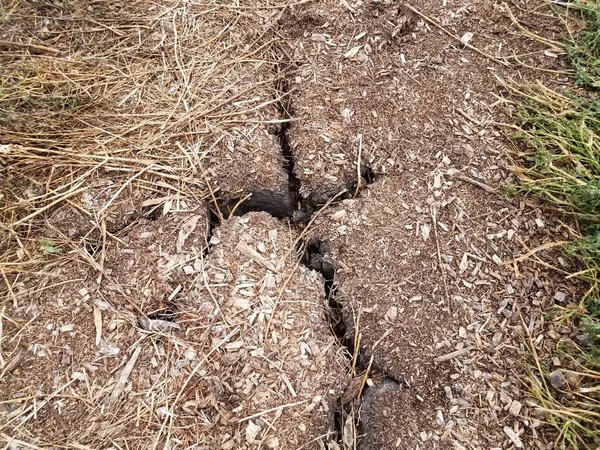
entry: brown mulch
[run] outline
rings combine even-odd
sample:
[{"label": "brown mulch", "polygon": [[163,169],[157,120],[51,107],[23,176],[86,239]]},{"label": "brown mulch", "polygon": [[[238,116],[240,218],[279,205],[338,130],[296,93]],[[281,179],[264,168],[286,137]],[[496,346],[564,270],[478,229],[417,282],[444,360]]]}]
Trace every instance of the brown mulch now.
[{"label": "brown mulch", "polygon": [[[0,64],[10,74],[9,85],[27,91],[0,105],[8,114],[0,118],[0,232],[5,299],[0,305],[0,440],[19,446],[148,448],[419,449],[549,448],[538,406],[526,393],[524,363],[530,345],[545,353],[565,330],[547,327],[544,313],[577,297],[578,288],[559,275],[569,262],[550,250],[530,250],[571,236],[569,227],[528,202],[504,199],[500,185],[513,179],[505,170],[507,146],[495,124],[504,118],[495,76],[560,83],[558,75],[538,74],[521,64],[558,68],[562,62],[539,44],[529,46],[512,33],[503,6],[490,0],[422,2],[412,7],[387,0],[228,4],[211,1],[202,4],[130,2],[124,5],[20,2],[12,10],[0,39],[14,42],[9,51],[0,48]],[[350,185],[344,200],[325,207],[311,223],[297,225],[257,212],[219,222],[219,205],[253,191],[277,198],[290,196],[280,127],[290,118],[288,134],[300,195],[320,204]],[[330,309],[322,276],[306,268],[299,253],[304,232],[328,251],[321,257],[335,267],[336,298],[356,355],[349,360],[328,321]],[[376,174],[374,184],[351,186],[368,167]]]},{"label": "brown mulch", "polygon": [[202,448],[311,448],[330,440],[332,408],[343,387],[346,362],[325,318],[323,279],[297,263],[294,233],[264,212],[230,219],[214,232],[208,254],[204,255],[206,232],[205,216],[197,211],[183,214],[173,213],[156,221],[139,223],[122,239],[123,243],[111,242],[106,249],[101,281],[96,269],[80,261],[46,270],[46,275],[23,279],[14,304],[6,305],[2,316],[10,319],[3,329],[3,350],[8,355],[22,355],[18,364],[1,379],[2,430],[17,442],[27,442],[39,445],[100,446],[111,443],[130,448],[150,448],[154,445],[196,445]]}]

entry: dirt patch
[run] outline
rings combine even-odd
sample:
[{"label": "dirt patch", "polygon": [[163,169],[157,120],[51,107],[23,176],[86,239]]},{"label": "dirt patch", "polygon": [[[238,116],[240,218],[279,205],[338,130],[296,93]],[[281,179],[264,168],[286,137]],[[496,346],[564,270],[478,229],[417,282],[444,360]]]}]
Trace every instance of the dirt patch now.
[{"label": "dirt patch", "polygon": [[[384,382],[370,389],[366,392],[362,406],[361,417],[362,426],[365,432],[361,449],[368,450],[399,448],[427,450],[446,448],[446,443],[440,441],[440,435],[431,432],[443,421],[443,405],[435,409],[435,415],[431,416],[432,410],[422,410],[423,403],[420,398],[396,383],[392,382]],[[415,415],[412,411],[422,411],[422,413]],[[391,428],[395,430],[394,434],[390,435]]]},{"label": "dirt patch", "polygon": [[[299,66],[290,76],[292,115],[298,119],[290,125],[290,142],[296,161],[296,174],[302,184],[301,195],[322,199],[356,179],[357,170],[370,166],[378,173],[394,175],[411,166],[411,162],[442,151],[458,163],[475,163],[490,150],[480,144],[472,128],[473,120],[483,125],[482,135],[494,132],[486,126],[492,114],[501,114],[497,108],[490,107],[496,100],[490,93],[497,89],[496,76],[521,78],[534,75],[525,67],[519,66],[507,70],[502,64],[471,51],[400,2],[333,2],[323,1],[290,8],[290,14],[283,16],[283,33],[287,56]],[[459,37],[468,32],[473,34],[472,43],[498,61],[520,53],[524,63],[532,65],[553,65],[556,59],[544,55],[541,47],[525,48],[522,40],[507,33],[511,23],[493,1],[474,1],[467,4],[450,2],[440,10],[438,3],[419,2],[419,11]]]},{"label": "dirt patch", "polygon": [[[211,240],[212,246],[206,268],[206,281],[197,285],[197,294],[211,303],[210,310],[217,323],[211,333],[213,341],[218,337],[235,330],[239,330],[221,352],[220,365],[216,359],[212,373],[233,386],[236,406],[234,418],[250,417],[262,410],[268,413],[250,419],[239,421],[241,430],[257,426],[261,429],[254,446],[265,442],[273,432],[267,424],[275,425],[277,437],[282,448],[318,448],[318,442],[327,442],[334,439],[332,418],[336,399],[343,385],[344,366],[346,362],[336,341],[329,331],[325,313],[325,302],[322,277],[299,264],[295,252],[296,235],[266,213],[252,213],[242,217],[234,217],[221,227],[217,228]],[[198,327],[197,300],[189,296],[179,306],[191,326]],[[237,445],[244,445],[239,436],[230,431]]]},{"label": "dirt patch", "polygon": [[[2,346],[7,359],[20,358],[11,373],[2,379],[4,396],[3,427],[12,424],[15,438],[44,445],[63,443],[95,445],[111,442],[136,448],[148,448],[156,440],[215,448],[313,448],[334,438],[332,420],[337,398],[344,385],[345,360],[325,318],[323,281],[319,275],[302,267],[297,260],[294,233],[266,213],[235,217],[215,230],[207,257],[202,252],[206,234],[206,215],[191,213],[137,225],[126,237],[123,244],[114,244],[107,250],[99,289],[93,289],[97,272],[81,262],[53,272],[49,279],[60,286],[43,290],[39,296],[24,291],[36,288],[40,278],[24,280],[17,304],[4,313],[12,320],[3,329],[11,344]],[[135,416],[138,423],[132,434],[131,421]],[[129,364],[130,372],[120,385]]]},{"label": "dirt patch", "polygon": [[[92,7],[91,20],[80,10],[67,11],[67,27],[56,21],[40,27],[58,11],[36,6],[35,43],[50,35],[46,44],[71,57],[67,68],[40,58],[49,74],[65,69],[72,77],[40,92],[36,70],[19,67],[33,46],[6,59],[17,73],[34,75],[28,102],[11,105],[11,126],[1,138],[2,164],[14,168],[4,200],[48,214],[58,235],[59,259],[35,274],[18,273],[7,282],[13,303],[3,305],[2,314],[2,426],[23,442],[39,445],[197,448],[447,448],[506,448],[538,445],[539,416],[523,396],[518,378],[524,336],[544,327],[543,310],[576,294],[577,288],[513,257],[571,230],[546,218],[535,206],[497,200],[498,187],[506,178],[500,133],[491,126],[499,112],[492,91],[496,74],[522,76],[528,71],[505,67],[521,46],[502,29],[508,22],[492,1],[421,3],[418,10],[393,2],[331,2],[327,0],[280,8],[231,5],[184,5],[171,9],[149,4],[143,14]],[[120,169],[136,183],[101,177],[79,196],[68,196],[97,164]],[[99,234],[92,246],[70,240],[103,223],[109,232]],[[38,245],[38,223],[23,219],[27,238]],[[76,22],[91,29],[91,41],[77,40]],[[83,94],[80,88],[89,75],[104,81]],[[553,59],[537,47],[521,60]],[[105,39],[112,50],[96,55],[87,52]],[[31,195],[21,188],[40,164]],[[31,117],[40,118],[39,135],[24,128]],[[475,44],[487,57],[466,47],[448,31]],[[80,106],[55,102],[64,98],[86,99]],[[345,187],[337,202],[311,215]],[[198,197],[210,203],[212,212],[198,206]],[[303,261],[296,252],[315,246]],[[114,28],[97,25],[105,15]],[[124,59],[130,76],[120,79]],[[218,219],[232,215],[211,234]],[[276,30],[284,41],[274,48]],[[14,208],[24,217],[28,208]]]},{"label": "dirt patch", "polygon": [[[536,424],[526,419],[526,407],[515,416],[509,413],[511,402],[524,403],[515,384],[511,384],[510,395],[503,395],[505,409],[499,414],[471,394],[494,396],[506,390],[507,376],[495,370],[497,340],[506,335],[506,322],[496,322],[500,329],[489,328],[493,309],[514,320],[519,300],[511,286],[505,297],[496,293],[505,284],[518,284],[519,274],[502,269],[504,261],[522,250],[521,232],[540,243],[546,231],[543,227],[523,228],[520,216],[527,210],[499,201],[492,207],[503,213],[489,219],[493,191],[509,177],[503,170],[505,145],[491,123],[502,115],[492,94],[497,87],[496,77],[538,77],[521,64],[513,65],[515,58],[528,64],[552,66],[556,61],[540,46],[525,47],[522,40],[507,33],[510,22],[493,1],[439,4],[424,2],[413,8],[393,2],[352,3],[314,2],[292,8],[283,29],[288,56],[299,65],[290,82],[293,115],[300,119],[292,123],[289,132],[301,196],[323,199],[347,185],[365,165],[373,168],[379,179],[355,200],[346,200],[325,213],[310,236],[329,247],[325,257],[336,269],[335,284],[350,342],[357,343],[360,367],[367,367],[372,355],[373,366],[409,386],[398,401],[409,430],[428,428],[426,443],[414,433],[421,446],[441,445],[437,439],[450,440],[457,446],[516,445],[504,428],[509,427],[517,436],[527,430],[535,435]],[[377,429],[384,448],[412,448],[406,441],[408,435],[378,414],[385,427]],[[465,39],[488,56],[469,50],[459,39],[469,32]],[[439,407],[445,407],[442,421],[434,421]],[[487,368],[469,370],[474,359]],[[539,320],[539,310],[531,309],[533,323]],[[506,357],[515,363],[519,358],[518,351]],[[468,408],[477,403],[477,418]],[[483,379],[495,386],[492,394]],[[510,333],[520,331],[516,322]],[[469,373],[465,382],[459,374]]]},{"label": "dirt patch", "polygon": [[329,242],[329,253],[324,256],[336,266],[337,301],[343,305],[344,318],[354,342],[362,335],[360,346],[362,364],[365,368],[372,353],[375,357],[374,364],[398,380],[403,380],[412,385],[416,380],[432,378],[435,368],[432,360],[436,354],[435,345],[450,324],[460,319],[454,304],[446,297],[442,278],[435,261],[429,257],[436,252],[435,238],[431,225],[431,215],[427,202],[427,187],[416,186],[410,191],[423,193],[420,203],[413,194],[410,200],[414,207],[406,210],[401,205],[408,193],[400,188],[399,179],[387,179],[382,182],[377,182],[364,191],[360,199],[344,201],[327,213],[317,225],[319,239]]},{"label": "dirt patch", "polygon": [[[181,288],[184,277],[190,278],[184,265],[201,253],[206,245],[207,227],[206,207],[199,206],[195,211],[174,213],[155,221],[142,221],[118,242],[110,242],[107,247],[98,249],[96,255],[74,255],[68,264],[58,262],[47,267],[38,275],[18,282],[14,302],[2,316],[9,319],[3,332],[11,338],[2,346],[8,358],[16,360],[16,367],[2,380],[4,405],[3,426],[9,426],[29,443],[32,439],[45,443],[87,440],[111,423],[110,414],[96,416],[96,408],[110,403],[108,396],[114,391],[119,371],[126,363],[147,334],[142,329],[144,325],[151,331],[149,317],[164,317]],[[152,385],[150,375],[157,366],[149,346],[139,354],[138,376],[128,390],[148,388]],[[71,426],[79,422],[83,427]]]}]

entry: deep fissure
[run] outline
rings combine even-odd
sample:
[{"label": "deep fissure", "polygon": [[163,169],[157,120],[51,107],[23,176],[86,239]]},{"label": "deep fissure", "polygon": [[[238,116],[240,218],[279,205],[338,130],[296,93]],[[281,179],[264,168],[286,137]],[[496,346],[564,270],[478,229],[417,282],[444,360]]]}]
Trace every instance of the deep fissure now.
[{"label": "deep fissure", "polygon": [[[328,200],[318,201],[310,197],[303,197],[300,193],[301,182],[296,173],[296,160],[289,137],[292,117],[288,80],[284,75],[278,79],[276,88],[279,96],[278,109],[280,116],[280,123],[276,130],[277,138],[283,160],[283,167],[287,175],[287,192],[278,192],[270,190],[259,190],[238,198],[217,201],[207,210],[209,226],[206,253],[210,250],[210,240],[216,227],[223,221],[232,216],[242,216],[250,212],[265,212],[278,219],[283,220],[298,231],[302,231],[306,223],[310,221],[316,211],[333,199],[337,202],[358,197],[363,187],[373,182],[377,176],[370,166],[361,171],[361,177],[349,183],[338,192],[328,196]],[[331,332],[339,343],[348,362],[348,375],[352,369],[352,363],[356,358],[355,369],[364,375],[368,367],[366,355],[355,355],[354,341],[343,315],[343,306],[337,297],[338,287],[335,281],[336,270],[333,263],[329,260],[327,242],[315,240],[301,240],[297,249],[302,264],[322,275],[326,302],[324,308]],[[342,444],[344,424],[348,414],[340,396],[332,408],[331,422],[333,437],[338,444]],[[354,418],[356,429],[361,430],[365,427],[361,422],[360,411],[356,410]],[[371,387],[367,383],[357,398],[362,402]],[[399,385],[398,381],[385,374],[380,383],[393,383]],[[287,67],[279,70],[286,72]]]},{"label": "deep fissure", "polygon": [[306,267],[319,273],[323,276],[324,282],[324,287],[327,309],[326,313],[329,323],[332,332],[342,347],[348,359],[351,360],[354,354],[354,344],[352,340],[348,338],[348,331],[342,315],[342,306],[336,299],[338,287],[335,283],[335,269],[333,265],[327,258],[327,245],[322,241],[304,242],[299,249],[301,253],[302,262]]},{"label": "deep fissure", "polygon": [[[374,182],[376,175],[372,168],[368,166],[361,172],[361,177],[349,183],[338,192],[329,195],[327,200],[318,201],[310,197],[302,197],[300,193],[301,182],[296,173],[296,161],[289,137],[292,117],[288,88],[288,80],[282,76],[276,84],[279,95],[278,110],[280,114],[280,122],[275,132],[283,161],[283,167],[287,176],[287,191],[279,192],[267,189],[252,192],[246,196],[230,199],[216,199],[207,209],[207,241],[203,252],[205,256],[209,253],[211,245],[210,241],[216,227],[232,216],[242,216],[250,212],[265,212],[301,231],[319,209],[333,199],[337,202],[358,197],[363,187]],[[298,253],[302,263],[308,268],[322,274],[326,302],[324,306],[326,316],[332,333],[341,347],[348,362],[348,373],[350,373],[352,362],[356,358],[355,369],[363,373],[367,370],[367,359],[365,355],[355,355],[354,340],[344,320],[343,306],[337,298],[338,286],[335,281],[336,269],[327,256],[328,249],[326,242],[317,240],[303,241],[298,244]],[[340,396],[332,409],[331,422],[334,438],[340,445],[343,441],[344,423],[348,416]],[[168,322],[176,322],[178,313],[170,300],[162,309],[148,312],[146,319]],[[156,220],[161,217],[160,208],[156,207],[133,216],[126,226],[112,233],[122,232],[142,217],[148,220]],[[360,413],[356,411],[355,422],[357,431],[364,428],[360,418]],[[399,385],[398,381],[386,375],[379,384],[392,383]],[[366,383],[358,398],[362,401],[370,388]],[[91,245],[89,249],[95,253],[95,248]]]},{"label": "deep fissure", "polygon": [[[298,231],[302,231],[306,223],[310,221],[314,213],[334,198],[335,202],[358,197],[363,187],[373,182],[376,177],[374,170],[368,166],[361,172],[361,177],[347,184],[336,193],[329,195],[327,200],[318,201],[310,197],[302,197],[300,193],[301,182],[296,173],[296,161],[289,137],[292,117],[287,80],[284,76],[277,81],[277,88],[279,95],[278,110],[280,114],[280,122],[275,132],[283,161],[283,167],[287,176],[287,191],[281,192],[266,189],[252,192],[248,195],[232,199],[216,199],[207,209],[207,240],[203,252],[205,256],[209,253],[211,245],[210,241],[216,227],[232,216],[242,216],[250,212],[265,212],[278,219],[283,220]],[[354,341],[343,315],[343,306],[337,298],[338,286],[335,281],[336,270],[333,263],[329,260],[327,242],[315,240],[301,240],[297,249],[302,264],[322,275],[325,295],[325,314],[332,333],[341,347],[348,362],[348,374],[351,370],[352,361],[356,358],[355,369],[363,373],[367,370],[367,359],[365,355],[355,355]],[[343,441],[344,423],[348,416],[340,396],[332,409],[331,422],[334,438],[340,445]],[[154,321],[177,322],[178,312],[172,301],[167,301],[162,308],[147,313],[145,319]],[[126,225],[116,230],[110,230],[114,234],[121,233],[142,218],[152,221],[157,220],[161,217],[161,209],[157,206],[134,214]],[[361,430],[365,426],[361,423],[360,412],[355,411],[356,430]],[[87,244],[86,249],[93,255],[99,250],[100,244]],[[379,384],[393,383],[399,385],[398,381],[386,375]],[[362,401],[370,388],[366,383],[364,389],[357,398]]]}]

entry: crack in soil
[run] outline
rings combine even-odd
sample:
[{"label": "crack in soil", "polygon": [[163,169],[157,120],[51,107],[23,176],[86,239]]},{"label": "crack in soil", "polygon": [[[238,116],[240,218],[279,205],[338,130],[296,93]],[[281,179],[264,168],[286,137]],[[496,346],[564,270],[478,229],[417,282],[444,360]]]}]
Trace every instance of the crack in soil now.
[{"label": "crack in soil", "polygon": [[[371,167],[367,167],[361,172],[361,177],[341,187],[339,192],[331,193],[319,201],[312,196],[302,197],[300,193],[301,181],[296,174],[296,161],[289,139],[290,124],[293,117],[287,75],[293,66],[289,64],[284,67],[280,66],[276,89],[280,98],[277,105],[280,116],[280,123],[275,132],[283,161],[283,167],[287,175],[287,191],[281,192],[267,189],[254,191],[247,195],[228,200],[216,199],[214,204],[207,207],[206,211],[207,223],[207,241],[203,252],[206,257],[212,246],[210,241],[216,227],[231,216],[242,216],[250,212],[265,212],[278,219],[284,221],[300,232],[318,210],[332,199],[337,203],[345,199],[350,199],[359,197],[363,188],[375,180],[376,175]],[[368,368],[367,357],[361,349],[357,356],[351,329],[347,326],[342,312],[343,306],[337,298],[338,286],[335,281],[336,268],[328,256],[328,244],[324,241],[310,241],[302,240],[298,245],[297,250],[303,266],[322,274],[326,301],[324,308],[330,329],[341,347],[348,362],[347,375],[355,375],[352,371],[361,372],[363,377]],[[331,423],[336,442],[343,448],[345,423],[348,417],[353,417],[355,429],[363,436],[369,421],[362,418],[361,407],[354,411],[350,411],[349,404],[345,404],[341,395],[332,406]],[[141,219],[154,221],[162,217],[160,206],[149,208],[145,208],[129,216],[129,220],[121,227],[109,230],[110,234],[121,234]],[[178,314],[174,301],[168,301],[164,309],[147,312],[145,319],[167,322],[176,322]],[[361,392],[357,392],[355,398],[359,401],[367,404],[373,390],[381,386],[386,389],[390,383],[400,386],[398,381],[384,374],[376,385],[370,386],[365,384]],[[93,241],[85,244],[86,251],[92,256],[102,249],[102,243]],[[374,363],[371,368],[375,369]]]},{"label": "crack in soil", "polygon": [[[366,167],[361,174],[361,178],[349,183],[338,192],[328,196],[328,200],[319,202],[310,197],[305,198],[300,195],[301,182],[296,173],[296,163],[294,154],[289,141],[290,124],[293,117],[288,88],[288,81],[285,75],[291,65],[279,69],[281,75],[277,82],[277,91],[279,95],[278,109],[281,122],[276,132],[285,170],[288,178],[287,192],[278,192],[270,190],[255,191],[246,196],[230,200],[217,200],[215,207],[218,211],[208,208],[209,229],[207,246],[205,252],[209,253],[210,239],[216,226],[220,223],[220,219],[227,219],[232,216],[241,216],[250,212],[265,212],[280,220],[284,220],[299,231],[326,202],[336,197],[336,202],[359,197],[363,187],[375,181],[376,175],[371,167]],[[303,241],[299,243],[297,251],[304,266],[321,274],[323,278],[326,301],[325,312],[332,333],[336,338],[348,361],[347,374],[363,378],[369,369],[368,356],[361,350],[355,355],[354,337],[344,319],[342,311],[343,306],[337,298],[338,286],[335,282],[336,268],[328,256],[328,244],[323,241]],[[343,395],[338,398],[332,408],[331,422],[335,441],[343,448],[345,424],[349,417],[353,421],[357,436],[365,436],[369,422],[369,408],[362,408],[362,404],[370,398],[375,390],[381,388],[389,389],[392,384],[399,388],[403,385],[372,363],[371,372],[375,370],[381,375],[376,383],[371,386],[365,383],[361,390],[356,392],[355,398],[360,406],[353,410],[354,401],[344,404]],[[357,449],[363,447],[359,440]]]},{"label": "crack in soil", "polygon": [[[369,368],[369,357],[360,349],[355,349],[354,338],[347,326],[342,311],[343,306],[337,298],[338,286],[335,282],[335,276],[336,270],[333,263],[328,256],[329,249],[327,243],[323,241],[310,241],[300,244],[299,252],[302,256],[302,263],[310,269],[318,272],[323,276],[326,299],[326,314],[332,332],[344,350],[344,354],[348,360],[347,374],[352,376],[352,361],[356,358],[356,372],[362,372],[357,376],[362,379]],[[370,423],[372,398],[377,390],[402,389],[408,387],[386,373],[375,364],[371,364],[370,372],[375,372],[383,375],[374,385],[364,384],[362,391],[357,393],[357,398],[360,402],[357,413],[353,416],[352,405],[343,403],[345,395],[337,399],[337,404],[332,409],[334,430],[338,444],[343,445],[344,424],[348,418],[353,419],[357,437],[367,436]],[[358,449],[363,448],[363,443],[359,442]]]}]

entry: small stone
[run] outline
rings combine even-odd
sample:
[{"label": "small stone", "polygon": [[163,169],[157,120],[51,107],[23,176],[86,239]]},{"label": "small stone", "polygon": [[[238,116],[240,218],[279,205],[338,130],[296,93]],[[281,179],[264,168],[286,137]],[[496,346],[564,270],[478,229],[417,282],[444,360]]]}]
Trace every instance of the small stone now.
[{"label": "small stone", "polygon": [[565,377],[563,373],[560,369],[557,369],[549,374],[550,381],[552,386],[557,389],[561,389],[565,387],[567,383]]},{"label": "small stone", "polygon": [[562,303],[564,303],[566,299],[567,295],[564,291],[557,291],[555,294],[554,299],[559,302]]},{"label": "small stone", "polygon": [[236,444],[237,443],[233,440],[231,439],[225,442],[226,443],[221,444],[221,449],[224,450],[229,450],[233,448]]}]

